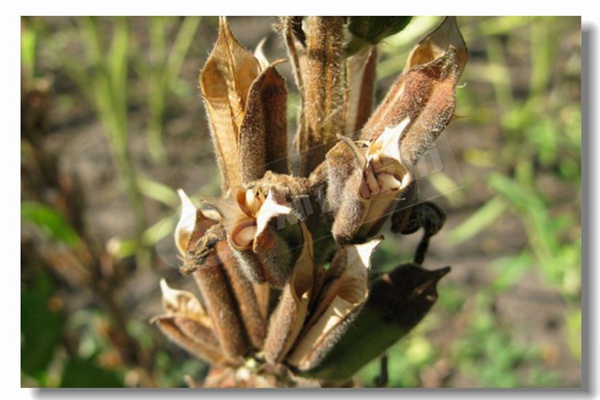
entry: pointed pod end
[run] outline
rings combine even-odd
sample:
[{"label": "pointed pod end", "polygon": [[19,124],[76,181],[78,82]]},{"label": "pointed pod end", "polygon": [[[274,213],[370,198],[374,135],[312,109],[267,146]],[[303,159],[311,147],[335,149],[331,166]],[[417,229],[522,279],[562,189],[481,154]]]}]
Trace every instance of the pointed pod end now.
[{"label": "pointed pod end", "polygon": [[361,244],[353,245],[346,246],[348,263],[349,264],[356,262],[358,262],[366,268],[369,269],[370,267],[370,259],[374,250],[384,239],[382,235],[380,235],[367,242]]},{"label": "pointed pod end", "polygon": [[178,189],[177,192],[181,201],[181,214],[174,233],[174,239],[177,247],[181,255],[185,255],[190,238],[194,231],[196,220],[196,215],[197,209],[190,199],[182,189]]},{"label": "pointed pod end", "polygon": [[433,61],[445,55],[451,48],[456,54],[456,63],[460,76],[467,62],[468,54],[466,44],[458,26],[456,17],[453,16],[445,18],[439,26],[413,49],[409,55],[405,71],[417,65],[423,65]]}]

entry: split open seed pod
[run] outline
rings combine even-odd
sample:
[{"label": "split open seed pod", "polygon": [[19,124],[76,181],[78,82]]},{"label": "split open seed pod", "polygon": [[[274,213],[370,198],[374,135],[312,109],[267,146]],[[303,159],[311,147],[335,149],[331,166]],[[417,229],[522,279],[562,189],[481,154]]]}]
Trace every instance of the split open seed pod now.
[{"label": "split open seed pod", "polygon": [[[352,321],[367,299],[368,293],[368,276],[370,268],[370,258],[376,246],[381,242],[382,238],[378,238],[363,244],[346,246],[337,252],[342,253],[332,261],[332,269],[340,268],[344,271],[339,277],[325,287],[319,298],[315,309],[305,326],[304,331],[293,351],[287,358],[287,362],[301,370],[308,370],[319,364],[328,352],[349,327]],[[333,265],[337,262],[343,263],[343,266]]]}]

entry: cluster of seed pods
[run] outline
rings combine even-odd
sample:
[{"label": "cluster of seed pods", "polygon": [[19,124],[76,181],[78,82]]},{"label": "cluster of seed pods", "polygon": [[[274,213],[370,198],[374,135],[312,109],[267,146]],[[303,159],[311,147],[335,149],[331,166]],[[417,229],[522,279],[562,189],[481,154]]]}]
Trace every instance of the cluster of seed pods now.
[{"label": "cluster of seed pods", "polygon": [[[218,40],[200,75],[199,84],[208,115],[223,191],[222,198],[191,200],[181,189],[182,214],[174,236],[182,261],[181,272],[195,277],[201,296],[170,288],[162,281],[164,313],[153,320],[171,340],[213,366],[205,386],[289,386],[307,377],[311,382],[344,381],[366,363],[379,355],[416,325],[436,302],[436,284],[450,269],[427,270],[421,266],[428,241],[443,225],[445,214],[431,203],[418,201],[416,164],[454,116],[456,87],[467,59],[467,50],[454,18],[448,18],[410,52],[405,68],[379,106],[372,112],[377,43],[407,22],[406,17],[346,17],[282,17],[278,28],[285,42],[302,102],[295,141],[301,162],[293,173],[288,153],[286,79],[276,70],[280,60],[270,64],[260,50],[252,54],[235,39],[225,19],[221,17]],[[382,228],[391,219],[391,232],[405,235],[423,228],[423,238],[412,263],[401,265],[375,280],[371,275],[371,255],[383,239]]]}]

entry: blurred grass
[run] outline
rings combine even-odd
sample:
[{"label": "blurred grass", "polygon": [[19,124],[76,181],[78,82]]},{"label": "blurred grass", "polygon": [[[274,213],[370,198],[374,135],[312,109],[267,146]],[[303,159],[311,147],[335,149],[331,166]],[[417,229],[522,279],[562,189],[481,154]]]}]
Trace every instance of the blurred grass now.
[{"label": "blurred grass", "polygon": [[[54,18],[23,17],[21,34],[22,87],[25,95],[36,89],[37,81],[52,82],[57,75],[68,77],[91,106],[102,125],[111,149],[120,186],[127,194],[130,212],[134,215],[134,235],[129,238],[113,237],[107,244],[109,253],[121,259],[135,257],[137,266],[152,266],[149,249],[167,234],[172,233],[175,221],[171,212],[148,228],[147,201],[152,200],[174,211],[179,204],[175,189],[143,176],[142,170],[132,157],[130,127],[133,111],[130,90],[138,79],[147,82],[148,148],[150,155],[156,163],[166,164],[163,129],[167,102],[174,92],[181,94],[180,72],[200,22],[200,17],[157,17],[150,19],[151,43],[151,63],[147,62],[135,44],[131,18],[125,17],[108,18],[92,17],[64,18],[58,29]],[[22,294],[22,313],[36,312],[37,317],[22,317],[22,385],[44,387],[93,387],[154,386],[153,380],[164,380],[161,371],[138,371],[128,368],[123,356],[137,351],[131,348],[120,354],[116,348],[132,337],[147,351],[156,353],[156,343],[148,323],[131,320],[124,333],[115,330],[113,323],[127,323],[120,310],[122,299],[114,298],[116,291],[100,287],[111,281],[111,277],[96,277],[98,300],[107,302],[108,308],[95,308],[68,316],[59,294],[64,283],[55,284],[42,266],[46,262],[29,255],[26,262],[34,262],[25,266]],[[34,229],[35,234],[27,233],[28,240],[39,235],[48,246],[60,248],[60,257],[85,265],[84,274],[112,274],[107,257],[95,243],[88,243],[92,260],[86,246],[78,246],[88,232],[79,232],[72,227],[65,212],[71,213],[66,203],[56,210],[56,198],[69,202],[70,193],[57,193],[49,197],[43,190],[60,191],[65,189],[62,176],[55,182],[52,174],[42,172],[41,179],[51,178],[45,183],[36,176],[24,176],[42,186],[33,188],[41,191],[35,199],[21,202],[22,226]],[[22,164],[33,171],[50,163],[55,169],[53,155],[46,153],[47,125],[32,133],[37,147],[32,150],[30,143],[23,143]],[[164,386],[181,386],[183,373],[170,363],[167,369],[174,377]],[[81,285],[76,290],[88,291],[83,281],[66,279],[72,284]],[[172,31],[176,31],[172,46],[167,46]],[[39,335],[41,325],[48,330],[46,335]],[[67,108],[78,107],[74,101],[68,101]],[[198,365],[204,365],[196,360],[187,364]],[[42,115],[50,110],[41,108]],[[65,263],[58,257],[55,262]]]},{"label": "blurred grass", "polygon": [[[389,351],[391,387],[419,387],[429,372],[443,370],[438,361],[443,360],[464,380],[453,380],[452,374],[439,382],[442,386],[465,382],[475,387],[558,387],[564,379],[548,367],[543,347],[514,342],[511,334],[515,328],[499,318],[493,307],[495,295],[510,292],[528,272],[539,272],[547,287],[560,295],[566,306],[564,339],[574,359],[581,360],[581,129],[580,78],[581,61],[580,20],[573,17],[460,17],[459,24],[472,54],[462,79],[466,84],[457,90],[457,113],[462,117],[451,124],[447,132],[470,131],[486,139],[456,145],[461,164],[472,167],[464,174],[465,188],[452,196],[445,188],[458,186],[443,171],[435,175],[430,185],[456,210],[476,203],[469,217],[446,233],[448,247],[466,245],[495,230],[498,222],[511,216],[519,221],[528,241],[517,253],[498,256],[487,266],[493,277],[490,285],[469,290],[455,282],[440,282],[438,304],[418,328]],[[132,95],[144,98],[146,140],[152,163],[168,164],[164,126],[171,98],[187,98],[190,85],[195,93],[195,82],[181,82],[179,76],[202,21],[199,17],[154,17],[146,20],[148,57],[140,52],[127,18],[81,18],[68,21],[58,30],[49,30],[44,19],[27,19],[22,29],[21,52],[24,87],[29,86],[50,67],[65,72],[77,85],[102,122],[114,156],[118,172],[136,215],[135,238],[113,238],[112,251],[123,259],[136,255],[170,233],[176,221],[168,212],[150,225],[144,204],[151,200],[172,212],[179,202],[173,188],[143,176],[143,172],[132,163],[129,124],[132,113]],[[23,382],[35,386],[76,386],[85,377],[97,377],[84,385],[101,386],[118,381],[127,386],[139,385],[141,381],[109,357],[113,351],[108,339],[89,326],[104,326],[109,318],[100,309],[68,317],[53,307],[56,284],[49,276],[43,275],[23,286],[21,310],[36,310],[37,319],[22,325],[22,344],[30,355],[22,359]],[[441,20],[435,17],[416,17],[401,34],[385,39],[377,75],[385,83],[401,72],[407,54],[414,43]],[[168,344],[165,349],[156,350],[150,386],[183,387],[182,375],[189,374],[197,378],[206,373],[206,366]],[[23,222],[36,227],[53,240],[74,243],[81,238],[61,215],[41,203],[24,202],[21,210]],[[385,240],[375,254],[373,263],[385,270],[412,258],[412,254],[399,254],[393,242]],[[157,346],[142,322],[134,321],[128,329],[148,350]],[[72,355],[61,354],[61,337],[77,331],[82,340]],[[380,367],[377,360],[361,370],[359,377],[366,386],[373,386]],[[133,93],[132,81],[141,81],[146,94]],[[444,329],[452,332],[452,343],[444,342]],[[470,185],[482,181],[485,194]],[[36,334],[40,324],[48,330],[46,335]],[[452,326],[443,326],[448,321],[458,321]],[[78,106],[67,101],[65,108]]]}]

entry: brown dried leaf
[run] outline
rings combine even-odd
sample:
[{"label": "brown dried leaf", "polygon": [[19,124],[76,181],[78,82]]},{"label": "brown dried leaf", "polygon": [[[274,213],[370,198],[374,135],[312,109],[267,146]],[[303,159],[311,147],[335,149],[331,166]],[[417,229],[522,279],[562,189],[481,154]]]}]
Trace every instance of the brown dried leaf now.
[{"label": "brown dried leaf", "polygon": [[240,44],[235,38],[231,32],[225,18],[220,19],[219,33],[215,47],[202,70],[199,79],[199,85],[207,110],[211,125],[213,142],[221,173],[223,192],[232,186],[242,184],[240,173],[238,158],[233,156],[238,154],[240,127],[245,114],[248,94],[251,84],[258,76],[260,72],[260,66],[254,55]]}]

